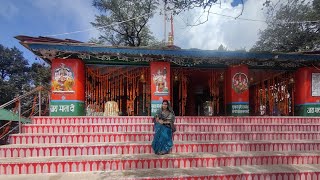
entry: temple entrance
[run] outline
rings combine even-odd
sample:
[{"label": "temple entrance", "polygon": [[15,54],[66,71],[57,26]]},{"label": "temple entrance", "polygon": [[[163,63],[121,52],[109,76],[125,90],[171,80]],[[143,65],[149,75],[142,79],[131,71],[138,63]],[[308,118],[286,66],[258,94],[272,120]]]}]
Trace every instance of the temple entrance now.
[{"label": "temple entrance", "polygon": [[[85,91],[86,97],[86,114],[90,116],[108,116],[112,115],[129,116],[147,116],[151,115],[150,109],[151,103],[151,76],[149,67],[122,66],[88,65],[86,68],[86,87]],[[177,116],[222,116],[227,115],[226,104],[225,100],[227,90],[225,85],[226,81],[225,69],[186,68],[178,68],[172,67],[171,76],[171,101],[174,111]],[[284,71],[260,70],[250,69],[248,77],[249,83],[249,97],[250,115],[261,116],[267,115],[270,116],[277,116],[282,115],[287,116],[294,115],[294,80],[293,73]]]},{"label": "temple entrance", "polygon": [[173,86],[172,101],[174,110],[177,115],[182,116],[210,116],[223,115],[225,114],[224,97],[224,71],[222,70],[209,69],[189,68],[172,68],[172,81]]},{"label": "temple entrance", "polygon": [[92,65],[88,65],[86,68],[86,87],[85,91],[86,97],[86,114],[89,116],[111,116],[109,115],[132,116],[136,115],[145,116],[150,115],[150,67],[117,66]]}]

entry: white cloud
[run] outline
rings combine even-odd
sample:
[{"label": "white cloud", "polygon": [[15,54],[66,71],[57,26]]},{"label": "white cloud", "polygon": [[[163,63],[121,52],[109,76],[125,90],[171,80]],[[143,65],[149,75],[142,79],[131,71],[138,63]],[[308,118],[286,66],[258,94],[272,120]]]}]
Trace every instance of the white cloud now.
[{"label": "white cloud", "polygon": [[[259,35],[259,30],[265,29],[266,24],[262,22],[255,22],[225,17],[214,14],[209,14],[209,20],[203,24],[191,27],[190,26],[186,27],[184,21],[190,24],[196,24],[205,20],[207,15],[207,14],[198,9],[191,12],[185,13],[175,17],[175,44],[183,48],[215,49],[221,44],[232,50],[243,48],[250,49],[258,39]],[[246,0],[244,7],[244,13],[239,17],[243,18],[265,20],[264,11],[262,9],[264,0]],[[235,17],[240,14],[242,5],[238,5],[237,7],[232,7],[231,4],[232,0],[227,0],[220,5],[213,6],[210,11],[216,13]],[[153,25],[151,30],[157,32],[163,32],[163,27],[159,27],[163,24],[163,21],[159,21],[157,26]],[[195,23],[199,16],[201,16],[200,20]],[[164,36],[160,33],[154,33],[162,35],[160,39]]]},{"label": "white cloud", "polygon": [[[59,0],[51,1],[37,0],[33,0],[29,2],[31,2],[36,8],[40,10],[42,15],[45,16],[48,22],[53,22],[55,26],[57,26],[60,31],[59,32],[55,31],[56,32],[50,31],[51,34],[42,34],[45,35],[58,34],[62,33],[78,31],[89,29],[93,28],[90,23],[90,22],[94,21],[95,15],[97,11],[92,5],[90,0]],[[90,30],[92,31],[87,31],[79,33],[60,36],[57,36],[57,38],[81,38],[81,40],[88,40],[92,37],[96,37],[99,34],[97,30]]]},{"label": "white cloud", "polygon": [[[207,16],[199,9],[174,16],[175,44],[183,48],[216,49],[222,44],[231,50],[242,48],[250,49],[258,39],[258,35],[259,29],[264,29],[266,25],[260,22],[252,22],[229,18],[213,14],[210,14],[209,21],[201,25],[192,27],[186,25],[186,23],[193,25],[200,15],[202,22]],[[90,22],[94,21],[95,15],[99,13],[92,5],[90,0],[29,0],[29,4],[33,11],[45,21],[42,29],[43,33],[37,34],[42,36],[89,29],[92,29]],[[262,5],[265,0],[246,0],[243,14],[241,18],[259,19],[264,20],[264,13],[261,9]],[[212,7],[211,12],[233,16],[238,16],[241,11],[241,4],[234,8],[231,5],[232,0],[225,0],[221,7],[218,5]],[[149,23],[152,32],[159,40],[163,40],[163,17],[157,13]],[[94,30],[84,32],[60,36],[55,36],[58,38],[68,38],[83,41],[87,41],[92,37],[99,37],[99,31]],[[12,3],[6,3],[0,7],[0,16],[12,17],[17,13],[22,13]],[[168,28],[167,33],[168,35],[170,22],[166,23]]]}]

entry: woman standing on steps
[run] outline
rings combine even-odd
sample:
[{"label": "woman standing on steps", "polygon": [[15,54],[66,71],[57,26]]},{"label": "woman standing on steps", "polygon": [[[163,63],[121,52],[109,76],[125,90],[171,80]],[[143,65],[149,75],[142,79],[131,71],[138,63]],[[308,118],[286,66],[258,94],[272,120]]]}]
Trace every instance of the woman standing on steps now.
[{"label": "woman standing on steps", "polygon": [[168,100],[163,100],[161,109],[158,110],[154,118],[154,128],[155,132],[154,137],[152,144],[153,149],[156,154],[161,155],[168,154],[173,146],[173,142],[172,137],[174,131],[175,133],[175,128],[174,123],[175,117],[174,113],[169,104]]}]

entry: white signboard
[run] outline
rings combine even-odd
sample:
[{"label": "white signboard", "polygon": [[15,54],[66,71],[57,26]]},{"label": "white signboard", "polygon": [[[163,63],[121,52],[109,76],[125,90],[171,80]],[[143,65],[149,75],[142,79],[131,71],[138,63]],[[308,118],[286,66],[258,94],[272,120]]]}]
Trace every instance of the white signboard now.
[{"label": "white signboard", "polygon": [[312,83],[311,81],[312,85],[311,89],[312,91],[312,96],[320,96],[320,73],[312,73]]}]

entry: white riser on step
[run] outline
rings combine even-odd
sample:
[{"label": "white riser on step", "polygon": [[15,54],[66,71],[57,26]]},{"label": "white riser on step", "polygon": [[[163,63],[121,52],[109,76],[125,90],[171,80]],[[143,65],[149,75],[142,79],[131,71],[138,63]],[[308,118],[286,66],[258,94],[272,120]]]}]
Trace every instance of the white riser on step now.
[{"label": "white riser on step", "polygon": [[[10,140],[11,144],[30,144],[53,143],[76,143],[99,142],[126,142],[153,141],[153,133],[143,133],[128,134],[124,133],[120,134],[93,133],[91,134],[53,134],[49,135],[43,134],[28,134],[14,135],[10,136]],[[174,141],[215,141],[219,140],[223,141],[228,140],[232,141],[237,140],[320,140],[320,132],[318,133],[259,133],[208,133],[192,133],[175,132],[174,135]]]},{"label": "white riser on step", "polygon": [[[24,133],[88,133],[99,132],[103,133],[114,132],[153,132],[153,124],[149,123],[150,124],[131,124],[97,125],[98,124],[92,125],[23,125],[22,129]],[[242,125],[234,125],[230,124],[226,125],[198,124],[176,124],[177,131],[182,132],[222,132],[255,131],[262,132],[285,131],[320,131],[320,125],[254,125],[250,124]]]},{"label": "white riser on step", "polygon": [[[182,117],[177,116],[175,120],[176,123],[197,123],[195,124],[202,123],[227,123],[236,124],[234,123],[241,124],[247,123],[256,124],[320,124],[320,118],[310,117],[194,117],[190,116]],[[143,117],[145,116],[137,117],[89,117],[85,116],[83,117],[34,117],[32,120],[33,124],[117,124],[122,123],[126,124],[137,123],[153,123],[153,117]]]},{"label": "white riser on step", "polygon": [[[148,141],[147,143],[141,143],[137,144],[133,143],[107,143],[79,144],[81,145],[73,144],[53,144],[49,146],[35,144],[30,147],[26,145],[4,146],[0,147],[0,157],[28,157],[51,156],[72,156],[95,155],[118,154],[134,154],[153,153],[151,146]],[[207,142],[195,143],[191,142],[183,143],[176,142],[172,150],[172,153],[205,152],[229,152],[252,151],[320,151],[320,141],[310,142],[280,142],[276,143],[270,142],[269,143],[265,142],[251,142],[239,141],[239,143],[233,142],[234,143],[224,142]]]}]

